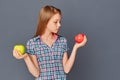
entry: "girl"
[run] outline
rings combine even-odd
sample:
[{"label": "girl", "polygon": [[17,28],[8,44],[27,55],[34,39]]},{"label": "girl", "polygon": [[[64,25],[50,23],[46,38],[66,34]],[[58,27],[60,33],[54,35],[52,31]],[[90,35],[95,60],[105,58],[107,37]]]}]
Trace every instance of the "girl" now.
[{"label": "girl", "polygon": [[35,36],[32,39],[28,40],[27,45],[26,43],[27,52],[23,55],[20,54],[20,51],[14,50],[13,51],[13,56],[17,59],[24,59],[25,62],[30,73],[35,77],[36,77],[35,80],[66,80],[66,74],[69,73],[74,63],[77,50],[79,48],[85,45],[87,41],[86,35],[85,37],[84,35],[84,39],[82,43],[76,43],[74,44],[72,52],[69,58],[68,59],[67,50],[68,50],[67,41],[65,37],[58,35],[58,32],[60,28],[61,24],[60,25],[61,17],[61,13],[60,9],[57,8],[53,6],[47,5],[41,9],[41,10],[39,14],[37,28]]}]

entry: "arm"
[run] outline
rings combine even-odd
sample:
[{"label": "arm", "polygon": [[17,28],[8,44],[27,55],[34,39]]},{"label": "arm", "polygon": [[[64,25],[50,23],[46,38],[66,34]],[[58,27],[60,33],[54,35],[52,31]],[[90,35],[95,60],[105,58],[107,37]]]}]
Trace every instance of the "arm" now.
[{"label": "arm", "polygon": [[74,47],[72,51],[72,52],[68,60],[68,57],[67,52],[64,53],[63,58],[63,65],[65,73],[69,73],[69,72],[71,69],[74,63],[76,55],[76,51],[77,51]]},{"label": "arm", "polygon": [[75,60],[76,54],[78,48],[84,46],[86,44],[87,40],[86,36],[85,35],[84,40],[83,42],[78,44],[79,43],[75,43],[75,44],[73,48],[72,52],[68,60],[68,57],[67,52],[64,53],[63,58],[63,65],[65,73],[69,73],[69,72],[71,69],[73,65]]},{"label": "arm", "polygon": [[39,77],[40,74],[40,70],[38,64],[37,59],[35,55],[30,55],[26,54],[28,55],[24,58],[24,60],[30,73],[35,77]]},{"label": "arm", "polygon": [[34,77],[38,77],[40,74],[40,70],[38,64],[37,59],[35,55],[29,55],[26,53],[23,55],[21,55],[19,51],[14,50],[13,52],[13,56],[17,59],[24,59],[25,62],[29,71]]}]

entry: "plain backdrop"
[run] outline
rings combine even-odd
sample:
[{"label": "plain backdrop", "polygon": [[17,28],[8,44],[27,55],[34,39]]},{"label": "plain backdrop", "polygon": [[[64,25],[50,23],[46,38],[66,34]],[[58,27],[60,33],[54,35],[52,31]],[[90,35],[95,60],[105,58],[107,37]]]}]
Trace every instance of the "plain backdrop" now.
[{"label": "plain backdrop", "polygon": [[59,34],[67,38],[68,42],[68,45],[70,49],[68,52],[68,55],[72,54],[71,53],[72,48],[75,42],[74,40],[74,36],[79,33],[83,33],[87,35],[88,41],[86,45],[78,50],[73,68],[67,76],[67,80],[120,80],[120,35],[119,37],[120,31],[120,0],[0,0],[0,80],[34,80],[34,77],[29,73],[23,60],[17,60],[12,56],[12,52],[14,45],[18,44],[22,44],[26,45],[26,41],[32,37],[34,35],[36,28],[38,13],[42,6],[46,5],[47,4],[56,6],[56,7],[61,9],[62,13],[62,19],[61,28]]}]

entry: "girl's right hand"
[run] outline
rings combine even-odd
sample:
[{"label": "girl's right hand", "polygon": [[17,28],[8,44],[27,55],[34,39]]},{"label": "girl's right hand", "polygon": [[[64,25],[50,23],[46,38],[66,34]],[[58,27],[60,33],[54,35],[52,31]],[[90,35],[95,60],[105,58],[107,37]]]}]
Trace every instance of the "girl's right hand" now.
[{"label": "girl's right hand", "polygon": [[21,51],[15,50],[13,50],[13,56],[17,59],[23,59],[29,55],[26,53],[22,55],[20,52]]}]

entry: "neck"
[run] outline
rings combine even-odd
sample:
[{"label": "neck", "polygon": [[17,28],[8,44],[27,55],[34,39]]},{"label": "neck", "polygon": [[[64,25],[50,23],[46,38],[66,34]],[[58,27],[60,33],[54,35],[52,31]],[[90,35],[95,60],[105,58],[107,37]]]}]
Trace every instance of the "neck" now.
[{"label": "neck", "polygon": [[54,33],[46,33],[42,35],[41,38],[45,40],[54,39]]}]

